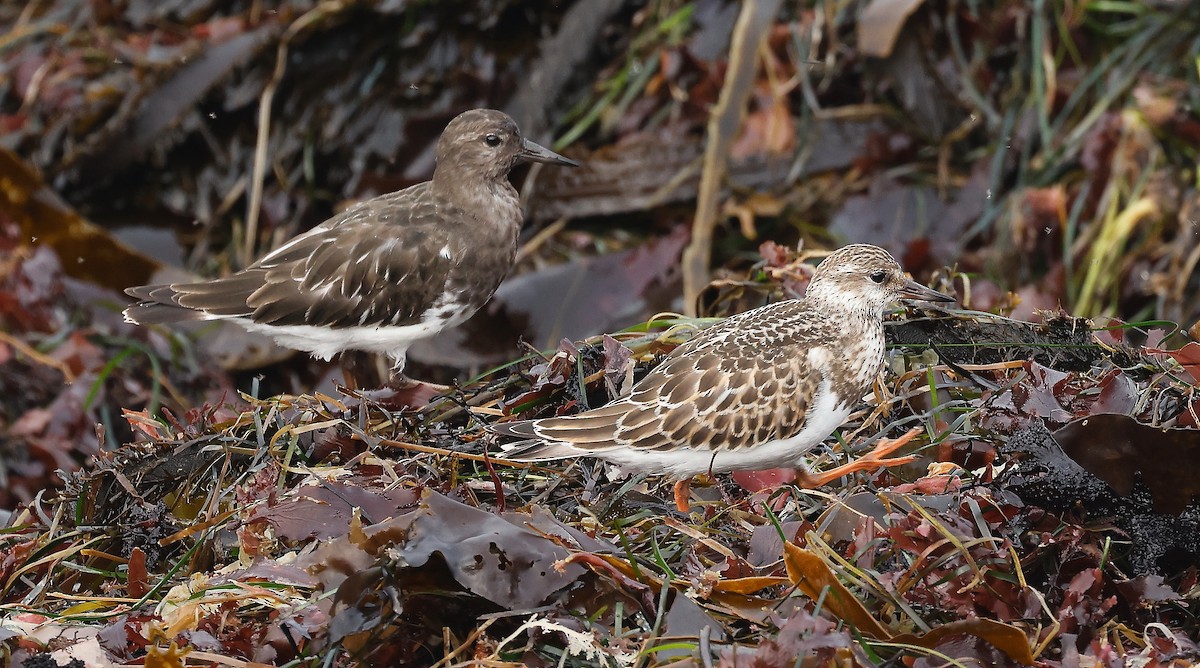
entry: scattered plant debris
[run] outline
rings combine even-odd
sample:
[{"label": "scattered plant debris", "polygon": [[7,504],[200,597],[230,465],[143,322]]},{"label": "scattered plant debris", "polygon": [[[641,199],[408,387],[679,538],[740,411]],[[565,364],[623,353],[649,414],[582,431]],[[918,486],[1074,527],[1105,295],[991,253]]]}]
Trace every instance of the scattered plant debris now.
[{"label": "scattered plant debris", "polygon": [[[531,3],[276,2],[48,2],[0,4],[6,39],[0,55],[0,177],[0,660],[11,666],[232,665],[560,666],[801,665],[1188,666],[1200,663],[1197,470],[1200,465],[1200,203],[1194,175],[1200,148],[1196,3],[935,3],[874,1],[836,11],[789,2],[758,31],[733,30],[743,4],[724,0]],[[121,323],[119,288],[157,267],[69,208],[101,222],[146,218],[175,235],[190,272],[225,273],[354,199],[426,179],[433,164],[429,138],[462,108],[487,105],[516,111],[585,168],[518,177],[532,219],[519,272],[495,305],[501,312],[416,355],[454,381],[447,395],[420,410],[402,408],[382,391],[335,388],[329,367],[253,354],[233,380],[191,336]],[[918,278],[958,296],[960,309],[889,314],[890,370],[875,392],[810,462],[817,470],[839,463],[872,438],[922,427],[909,467],[819,490],[795,490],[786,471],[720,477],[698,484],[693,513],[679,513],[660,479],[619,477],[595,460],[510,465],[485,427],[493,421],[572,413],[609,402],[711,319],[675,315],[693,308],[715,318],[802,293],[822,250],[851,240],[886,244]],[[683,304],[676,271],[705,177],[711,228],[708,287]],[[733,70],[744,84],[740,122],[721,131],[730,148],[723,180],[703,160],[707,128]]]}]

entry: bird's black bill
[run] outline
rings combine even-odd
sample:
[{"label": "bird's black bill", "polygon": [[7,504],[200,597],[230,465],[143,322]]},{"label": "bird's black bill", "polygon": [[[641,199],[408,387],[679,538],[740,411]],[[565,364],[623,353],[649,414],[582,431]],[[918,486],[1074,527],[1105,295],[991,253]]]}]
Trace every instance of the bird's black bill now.
[{"label": "bird's black bill", "polygon": [[566,158],[538,144],[527,139],[522,139],[522,149],[518,155],[524,160],[528,161],[573,166],[578,166],[577,162]]},{"label": "bird's black bill", "polygon": [[900,291],[900,295],[902,299],[945,303],[954,302],[955,298],[951,297],[927,287],[913,280],[906,280],[905,284]]}]

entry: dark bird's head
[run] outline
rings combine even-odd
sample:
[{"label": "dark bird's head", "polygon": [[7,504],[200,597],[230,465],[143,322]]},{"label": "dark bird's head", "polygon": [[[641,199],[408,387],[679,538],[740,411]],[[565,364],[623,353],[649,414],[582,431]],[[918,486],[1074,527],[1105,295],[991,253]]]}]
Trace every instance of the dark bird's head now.
[{"label": "dark bird's head", "polygon": [[817,268],[806,292],[806,298],[818,299],[848,310],[882,314],[887,304],[900,300],[913,300],[937,302],[954,302],[953,298],[931,289],[907,277],[898,263],[887,251],[877,246],[866,244],[851,244],[838,249],[823,260]]},{"label": "dark bird's head", "polygon": [[436,146],[436,158],[435,181],[438,173],[453,174],[456,179],[473,179],[476,175],[485,180],[503,180],[515,165],[527,161],[576,166],[575,162],[564,157],[523,137],[513,119],[503,112],[487,109],[477,109],[464,112],[456,117],[448,124]]}]

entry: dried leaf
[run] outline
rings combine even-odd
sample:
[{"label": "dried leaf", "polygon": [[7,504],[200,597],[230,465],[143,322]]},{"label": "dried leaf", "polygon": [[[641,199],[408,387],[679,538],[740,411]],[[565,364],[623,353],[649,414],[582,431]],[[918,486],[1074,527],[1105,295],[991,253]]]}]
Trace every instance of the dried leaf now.
[{"label": "dried leaf", "polygon": [[145,283],[157,266],[157,262],[130,248],[105,229],[86,220],[70,207],[40,179],[32,167],[8,149],[0,149],[0,174],[6,186],[0,190],[0,209],[19,224],[26,237],[51,246],[62,260],[62,269],[67,275],[113,289],[122,289],[130,285]]},{"label": "dried leaf", "polygon": [[742,594],[751,594],[766,588],[790,582],[789,578],[770,576],[757,576],[741,578],[720,580],[714,584],[712,588],[714,592],[722,592]]},{"label": "dried leaf", "polygon": [[825,592],[824,605],[833,615],[851,625],[864,634],[877,639],[891,639],[893,634],[871,615],[862,604],[841,582],[826,562],[816,554],[787,541],[784,545],[786,567],[789,579],[809,598],[816,600]]},{"label": "dried leaf", "polygon": [[1025,632],[1018,627],[991,619],[974,618],[953,621],[934,628],[922,635],[902,634],[893,638],[893,642],[911,644],[931,649],[937,648],[944,640],[956,635],[967,635],[982,639],[1021,665],[1033,665],[1035,661],[1029,646],[1029,640]]},{"label": "dried leaf", "polygon": [[851,625],[864,634],[877,639],[918,645],[932,649],[944,638],[957,634],[966,634],[981,638],[1023,665],[1030,665],[1034,662],[1025,633],[1017,627],[993,620],[976,618],[956,621],[940,626],[921,636],[909,634],[895,635],[871,615],[863,605],[840,581],[827,563],[816,554],[789,542],[785,544],[785,559],[789,580],[814,601],[825,591],[824,606],[839,619]]},{"label": "dried leaf", "polygon": [[325,540],[346,535],[350,528],[353,512],[359,510],[367,524],[375,524],[399,515],[417,505],[417,495],[412,489],[372,489],[335,480],[329,480],[299,487],[292,497],[271,507],[258,506],[247,522],[264,521],[273,526],[278,536],[292,542],[313,538]]},{"label": "dried leaf", "polygon": [[1163,576],[1159,575],[1144,575],[1122,582],[1116,583],[1117,590],[1130,605],[1137,606],[1149,606],[1155,603],[1166,601],[1176,601],[1182,598],[1175,590],[1165,584]]},{"label": "dried leaf", "polygon": [[131,552],[128,563],[127,579],[128,585],[128,595],[132,598],[142,598],[149,590],[145,552],[139,547],[135,547]]},{"label": "dried leaf", "polygon": [[909,16],[923,4],[923,0],[872,0],[859,14],[857,24],[858,46],[863,53],[869,56],[884,58],[890,56],[897,40]]},{"label": "dried leaf", "polygon": [[123,415],[130,426],[136,432],[141,432],[153,440],[163,440],[169,437],[164,433],[159,422],[149,415],[147,411],[135,411],[127,409],[122,409]]},{"label": "dried leaf", "polygon": [[1167,350],[1152,348],[1146,348],[1144,352],[1151,353],[1168,355],[1177,361],[1191,376],[1195,383],[1200,384],[1200,343],[1194,342],[1190,342],[1180,348],[1175,350]]},{"label": "dried leaf", "polygon": [[778,666],[836,666],[844,668],[866,667],[874,665],[845,629],[839,629],[833,622],[811,614],[802,608],[794,611],[780,627],[778,633],[759,642],[758,646],[752,648],[733,646],[722,653],[719,665],[723,668],[774,668]]}]

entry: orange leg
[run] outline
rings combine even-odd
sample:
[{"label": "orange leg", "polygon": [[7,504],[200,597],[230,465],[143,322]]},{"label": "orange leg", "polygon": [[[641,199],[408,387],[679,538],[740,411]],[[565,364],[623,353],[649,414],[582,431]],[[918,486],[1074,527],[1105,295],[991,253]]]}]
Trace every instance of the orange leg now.
[{"label": "orange leg", "polygon": [[814,488],[822,486],[848,474],[860,471],[871,471],[887,467],[905,464],[917,460],[917,455],[912,455],[890,459],[885,457],[904,445],[921,432],[921,428],[913,428],[898,439],[882,441],[868,453],[848,463],[817,475],[807,471],[801,472],[797,481],[799,486],[805,488]]},{"label": "orange leg", "polygon": [[685,513],[690,511],[689,499],[690,495],[690,487],[691,477],[676,481],[674,488],[674,497],[678,510]]}]

